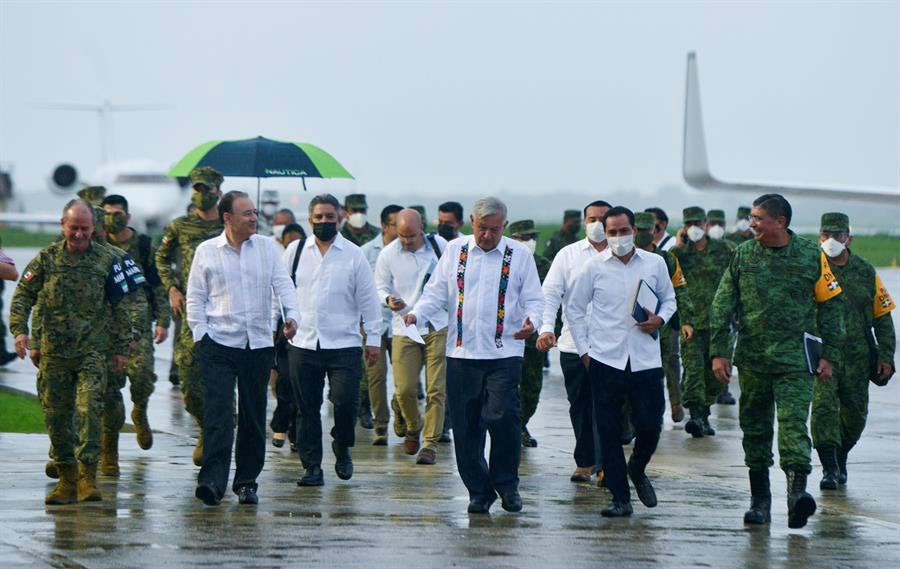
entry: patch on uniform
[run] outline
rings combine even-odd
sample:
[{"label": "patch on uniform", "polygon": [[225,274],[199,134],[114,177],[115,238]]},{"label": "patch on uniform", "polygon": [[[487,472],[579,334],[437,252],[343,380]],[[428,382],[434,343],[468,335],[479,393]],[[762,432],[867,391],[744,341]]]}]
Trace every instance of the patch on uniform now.
[{"label": "patch on uniform", "polygon": [[22,278],[27,281],[29,282],[34,279],[34,274],[33,272],[29,270],[24,274]]},{"label": "patch on uniform", "polygon": [[873,318],[878,318],[890,312],[896,308],[896,304],[894,302],[887,289],[881,280],[879,275],[876,272],[875,279],[875,292],[873,302]]},{"label": "patch on uniform", "polygon": [[162,244],[164,245],[168,245],[170,242],[170,240],[167,235],[162,238]]},{"label": "patch on uniform", "polygon": [[841,288],[828,263],[827,258],[823,251],[820,255],[820,275],[814,286],[815,299],[819,303],[824,302],[836,296],[842,292]]},{"label": "patch on uniform", "polygon": [[686,277],[685,279],[682,269],[678,260],[677,256],[672,255],[675,261],[676,269],[674,273],[671,278],[672,283],[674,288],[678,288],[687,285]]}]

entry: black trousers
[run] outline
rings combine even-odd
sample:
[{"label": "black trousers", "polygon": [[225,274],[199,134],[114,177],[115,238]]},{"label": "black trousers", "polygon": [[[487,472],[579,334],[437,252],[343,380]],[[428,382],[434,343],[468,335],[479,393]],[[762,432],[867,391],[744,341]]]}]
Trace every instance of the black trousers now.
[{"label": "black trousers", "polygon": [[630,494],[623,448],[621,443],[623,416],[623,404],[627,398],[631,407],[631,421],[636,434],[631,460],[642,468],[648,464],[659,442],[665,403],[662,367],[632,373],[629,362],[624,370],[619,370],[591,359],[589,373],[594,399],[594,408],[597,421],[606,483],[615,501],[630,501]]},{"label": "black trousers", "polygon": [[294,443],[296,434],[295,421],[297,410],[290,378],[287,347],[280,350],[276,348],[275,355],[276,364],[275,368],[278,376],[275,388],[277,404],[272,416],[270,426],[273,432],[282,433],[287,433],[290,441]]},{"label": "black trousers", "polygon": [[[518,471],[521,449],[521,413],[518,386],[521,376],[523,358],[515,357],[493,360],[475,360],[447,357],[447,393],[453,425],[455,454],[459,473],[472,499],[493,500],[497,494],[504,495],[518,489]],[[491,435],[490,463],[485,460],[486,433]]]},{"label": "black trousers", "polygon": [[594,410],[594,404],[591,384],[588,372],[585,368],[580,357],[575,354],[560,352],[560,363],[563,375],[569,406],[569,413],[576,441],[574,456],[577,467],[588,467],[595,466],[598,470],[602,468],[602,461],[600,444]]},{"label": "black trousers", "polygon": [[274,355],[273,348],[245,349],[228,347],[217,343],[207,335],[201,341],[199,353],[201,369],[205,383],[203,418],[204,422],[203,463],[198,476],[198,483],[210,484],[222,497],[227,486],[230,469],[235,426],[233,419],[235,382],[238,390],[238,419],[235,458],[236,468],[232,488],[236,492],[242,486],[257,487],[256,479],[262,470],[265,458],[267,386]]},{"label": "black trousers", "polygon": [[359,384],[362,373],[362,347],[311,350],[288,346],[288,353],[291,383],[297,405],[297,441],[298,453],[304,468],[322,464],[322,437],[321,408],[323,401],[324,382],[327,375],[329,383],[329,397],[334,409],[334,425],[331,434],[335,442],[342,447],[353,447],[355,443],[355,424],[357,419]]}]

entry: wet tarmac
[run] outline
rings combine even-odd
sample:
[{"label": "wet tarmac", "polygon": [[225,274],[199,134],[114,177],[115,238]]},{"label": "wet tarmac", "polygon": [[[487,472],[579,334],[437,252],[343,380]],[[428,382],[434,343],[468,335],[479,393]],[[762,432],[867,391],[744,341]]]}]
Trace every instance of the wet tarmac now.
[{"label": "wet tarmac", "polygon": [[[718,436],[693,440],[666,417],[662,439],[649,471],[659,498],[659,507],[649,510],[636,501],[633,518],[609,520],[598,515],[610,498],[606,489],[571,483],[573,440],[557,356],[553,353],[537,414],[529,426],[540,446],[523,450],[520,488],[525,506],[521,514],[506,513],[496,503],[490,516],[466,515],[467,495],[454,466],[452,445],[440,445],[436,466],[417,466],[391,431],[389,447],[371,446],[372,431],[357,429],[353,479],[338,480],[326,444],[325,487],[301,488],[294,483],[301,473],[298,459],[285,448],[268,447],[266,466],[260,478],[260,505],[241,507],[230,493],[218,507],[206,507],[193,497],[197,469],[191,462],[195,429],[182,404],[180,393],[166,381],[171,352],[170,340],[158,349],[156,367],[160,379],[151,402],[151,423],[156,431],[154,448],[142,452],[131,433],[121,435],[121,477],[100,479],[104,502],[66,506],[45,507],[42,499],[53,483],[42,474],[48,446],[47,435],[0,434],[0,563],[0,567],[339,567],[591,567],[609,564],[616,567],[900,567],[900,381],[896,377],[887,388],[871,386],[869,423],[862,440],[850,456],[848,487],[831,493],[817,490],[821,471],[815,458],[809,487],[820,507],[805,529],[787,529],[783,473],[773,468],[773,518],[770,526],[745,527],[741,518],[750,500],[736,407],[717,405],[712,415]],[[0,384],[33,393],[35,370],[28,361],[17,361],[0,370]],[[881,270],[882,276],[896,298],[900,297],[900,270]],[[13,250],[21,268],[30,257],[27,250]],[[324,411],[326,434],[332,420],[327,402]]]}]

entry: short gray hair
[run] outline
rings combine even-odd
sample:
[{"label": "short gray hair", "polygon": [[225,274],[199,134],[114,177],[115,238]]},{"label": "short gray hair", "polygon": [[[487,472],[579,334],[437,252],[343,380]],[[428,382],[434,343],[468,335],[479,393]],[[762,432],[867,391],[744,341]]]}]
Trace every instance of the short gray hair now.
[{"label": "short gray hair", "polygon": [[506,221],[507,215],[507,207],[502,201],[494,197],[487,197],[477,200],[472,209],[472,216],[477,219],[498,214]]},{"label": "short gray hair", "polygon": [[85,200],[80,198],[73,198],[65,204],[62,213],[62,218],[64,219],[69,211],[70,210],[77,206],[81,206],[87,209],[90,213],[93,222],[96,223],[96,218],[95,213],[94,206]]},{"label": "short gray hair", "polygon": [[312,215],[314,207],[321,204],[329,204],[334,206],[335,210],[339,212],[341,209],[341,205],[337,198],[327,192],[323,194],[317,195],[310,200],[308,209],[310,217]]}]

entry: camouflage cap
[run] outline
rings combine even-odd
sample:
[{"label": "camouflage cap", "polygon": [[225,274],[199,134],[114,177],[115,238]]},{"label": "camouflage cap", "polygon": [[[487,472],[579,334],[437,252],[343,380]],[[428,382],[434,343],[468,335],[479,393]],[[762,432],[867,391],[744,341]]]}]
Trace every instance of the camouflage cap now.
[{"label": "camouflage cap", "polygon": [[94,215],[95,228],[100,230],[105,231],[105,210],[102,206],[94,205],[93,209]]},{"label": "camouflage cap", "polygon": [[78,191],[76,195],[80,198],[95,206],[99,205],[106,195],[106,188],[102,186],[87,186]]},{"label": "camouflage cap", "polygon": [[211,188],[220,187],[224,180],[224,177],[219,172],[212,168],[207,166],[192,169],[190,175],[191,185],[203,184]]},{"label": "camouflage cap", "polygon": [[639,230],[652,230],[656,222],[656,217],[652,213],[646,212],[635,212],[635,227]]},{"label": "camouflage cap", "polygon": [[737,218],[740,219],[748,218],[751,213],[751,208],[748,206],[739,206],[737,213]]},{"label": "camouflage cap", "polygon": [[707,214],[707,218],[709,222],[714,222],[724,224],[726,223],[726,219],[724,210],[718,209],[710,209]]},{"label": "camouflage cap", "polygon": [[346,196],[343,207],[346,209],[363,210],[367,210],[368,208],[365,194],[350,194]]},{"label": "camouflage cap", "polygon": [[533,220],[529,219],[512,222],[509,226],[509,233],[513,236],[519,235],[524,236],[536,236],[539,232],[535,229]]},{"label": "camouflage cap", "polygon": [[839,233],[850,233],[849,218],[846,214],[838,212],[829,212],[823,214],[821,218],[821,225],[820,230],[824,232]]},{"label": "camouflage cap", "polygon": [[698,206],[692,206],[683,209],[683,222],[685,223],[689,222],[706,221],[707,217],[704,209]]},{"label": "camouflage cap", "polygon": [[564,211],[564,221],[570,219],[581,219],[581,210],[569,209]]}]

